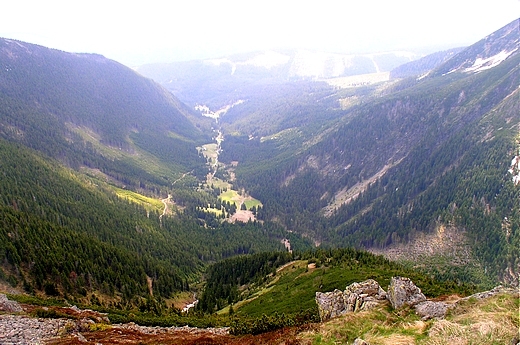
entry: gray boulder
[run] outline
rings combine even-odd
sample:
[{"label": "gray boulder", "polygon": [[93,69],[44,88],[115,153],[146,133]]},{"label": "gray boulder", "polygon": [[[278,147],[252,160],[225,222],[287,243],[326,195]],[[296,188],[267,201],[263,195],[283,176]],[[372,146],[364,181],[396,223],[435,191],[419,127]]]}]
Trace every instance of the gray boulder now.
[{"label": "gray boulder", "polygon": [[441,302],[429,301],[425,301],[415,305],[415,310],[416,314],[420,316],[424,321],[429,319],[436,318],[444,318],[447,312],[450,307],[447,303]]},{"label": "gray boulder", "polygon": [[347,311],[345,302],[345,298],[343,292],[337,289],[333,290],[335,291],[323,293],[321,292],[316,292],[316,296],[315,298],[318,308],[321,320],[327,320],[342,315],[346,314]]},{"label": "gray boulder", "polygon": [[391,304],[393,308],[397,309],[402,307],[406,305],[410,306],[414,306],[422,302],[426,301],[426,297],[421,291],[409,278],[401,277],[392,277],[390,284],[388,288],[387,297]]},{"label": "gray boulder", "polygon": [[371,309],[383,303],[386,298],[386,293],[375,280],[371,279],[358,283],[354,283],[346,287],[345,291],[336,290],[324,293],[316,292],[316,300],[321,320],[324,321],[336,317],[344,315],[347,313]]}]

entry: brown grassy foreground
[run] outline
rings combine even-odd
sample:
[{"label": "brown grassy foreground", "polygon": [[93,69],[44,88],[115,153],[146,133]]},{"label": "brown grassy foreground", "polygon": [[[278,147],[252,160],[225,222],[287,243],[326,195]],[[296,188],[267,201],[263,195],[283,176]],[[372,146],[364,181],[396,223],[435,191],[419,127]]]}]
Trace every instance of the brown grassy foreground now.
[{"label": "brown grassy foreground", "polygon": [[81,333],[82,339],[75,333],[69,334],[48,343],[53,345],[78,344],[158,344],[170,345],[175,344],[187,345],[196,344],[242,344],[249,345],[258,344],[313,345],[352,344],[357,337],[361,338],[373,345],[439,345],[443,344],[474,345],[499,345],[510,344],[514,338],[520,339],[519,293],[514,294],[501,294],[485,299],[471,299],[459,302],[456,308],[450,311],[445,319],[423,321],[410,309],[395,311],[387,305],[375,310],[349,314],[325,323],[289,328],[253,336],[236,336],[215,333],[211,330],[197,329],[176,330],[160,329],[150,332],[151,327],[147,332],[139,331],[137,327],[122,327],[118,325],[105,325],[96,330]]},{"label": "brown grassy foreground", "polygon": [[295,345],[302,344],[301,340],[297,337],[299,333],[311,330],[312,324],[297,328],[287,328],[254,336],[249,335],[243,336],[238,336],[215,334],[207,330],[181,330],[169,333],[157,334],[148,334],[133,330],[123,330],[117,327],[109,327],[103,330],[91,332],[82,333],[83,338],[80,339],[77,334],[72,334],[49,342],[46,344],[55,345],[115,344],[144,345],[160,344],[165,345],[222,345],[226,344],[237,345],[253,345],[257,344],[264,345],[276,344]]},{"label": "brown grassy foreground", "polygon": [[304,332],[299,336],[302,344],[351,344],[359,337],[373,345],[440,345],[445,344],[470,345],[510,345],[513,339],[520,339],[519,331],[520,327],[519,293],[514,294],[501,294],[482,300],[472,299],[458,303],[456,308],[450,311],[445,319],[437,320],[422,321],[412,310],[405,310],[395,311],[386,306],[372,311],[350,314],[320,325],[316,331]]}]

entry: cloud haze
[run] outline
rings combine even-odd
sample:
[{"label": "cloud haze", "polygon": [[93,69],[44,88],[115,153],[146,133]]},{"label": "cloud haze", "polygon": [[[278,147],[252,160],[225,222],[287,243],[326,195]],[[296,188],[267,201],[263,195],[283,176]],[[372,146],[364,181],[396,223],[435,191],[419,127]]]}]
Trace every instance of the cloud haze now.
[{"label": "cloud haze", "polygon": [[128,65],[223,56],[234,53],[277,48],[301,48],[346,53],[374,52],[388,50],[430,50],[434,47],[439,49],[470,44],[517,18],[520,11],[520,0],[469,1],[465,0],[442,0],[431,2],[405,0],[331,1],[294,1],[290,0],[238,1],[227,0],[219,1],[198,0],[184,1],[112,1],[108,0],[74,1],[36,1],[18,0],[3,4],[0,13],[0,37],[17,39],[67,51],[99,53]]}]

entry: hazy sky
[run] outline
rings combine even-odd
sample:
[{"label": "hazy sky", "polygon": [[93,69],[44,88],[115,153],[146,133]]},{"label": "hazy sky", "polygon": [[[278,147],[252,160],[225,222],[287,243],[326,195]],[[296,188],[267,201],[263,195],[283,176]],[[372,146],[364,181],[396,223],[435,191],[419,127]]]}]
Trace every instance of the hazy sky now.
[{"label": "hazy sky", "polygon": [[304,1],[264,0],[260,1],[208,0],[157,1],[117,0],[5,0],[0,6],[0,37],[11,38],[72,52],[98,53],[130,66],[153,62],[164,62],[225,56],[233,53],[278,48],[299,48],[344,53],[365,53],[392,50],[431,50],[430,46],[441,49],[472,44],[520,16],[520,0],[439,0],[433,1],[411,0],[334,0]]}]

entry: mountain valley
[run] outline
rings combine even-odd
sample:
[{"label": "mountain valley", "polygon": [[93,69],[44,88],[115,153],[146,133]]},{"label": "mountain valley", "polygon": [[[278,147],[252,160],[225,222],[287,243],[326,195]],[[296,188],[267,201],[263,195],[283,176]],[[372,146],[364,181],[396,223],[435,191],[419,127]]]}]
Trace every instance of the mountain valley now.
[{"label": "mountain valley", "polygon": [[[296,343],[330,343],[341,338],[336,321],[319,325],[314,292],[341,289],[351,283],[373,278],[386,287],[393,276],[410,276],[432,299],[459,298],[503,284],[518,289],[520,269],[520,191],[518,183],[520,148],[520,21],[516,20],[468,47],[457,48],[423,57],[401,52],[361,55],[345,55],[304,51],[268,51],[218,59],[142,66],[134,70],[99,55],[69,53],[0,37],[0,290],[5,290],[10,298],[31,306],[24,313],[38,317],[61,318],[73,304],[102,313],[109,319],[87,328],[91,331],[116,332],[109,324],[133,322],[142,326],[230,327],[237,334],[289,332],[284,341]],[[419,324],[413,315],[382,308],[366,317],[393,319],[406,337],[405,322]],[[507,322],[520,326],[511,309],[518,308],[518,297],[493,297],[494,305],[507,310]],[[442,326],[436,320],[413,331],[413,343],[430,344],[427,334]],[[240,341],[209,336],[208,344]],[[467,306],[467,311],[486,309],[482,301]],[[376,330],[367,328],[365,334],[382,343]],[[246,338],[249,343],[271,343],[272,339]],[[459,327],[459,311],[447,317]],[[512,334],[507,332],[493,338],[496,344]]]}]

